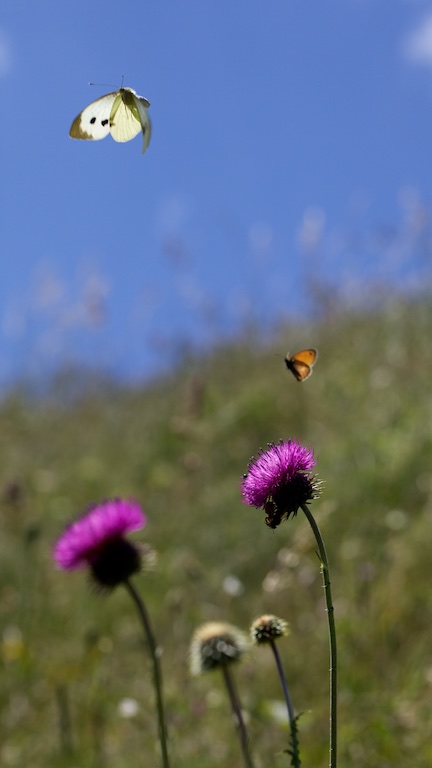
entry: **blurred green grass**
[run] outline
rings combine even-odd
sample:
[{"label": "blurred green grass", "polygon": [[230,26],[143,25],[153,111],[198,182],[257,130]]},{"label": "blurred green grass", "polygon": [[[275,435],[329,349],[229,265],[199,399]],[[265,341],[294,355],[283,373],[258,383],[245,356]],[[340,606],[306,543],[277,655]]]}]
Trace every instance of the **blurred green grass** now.
[{"label": "blurred green grass", "polygon": [[[290,621],[292,636],[279,642],[295,708],[305,713],[300,720],[300,746],[304,766],[322,766],[328,763],[328,645],[321,579],[311,531],[301,514],[273,532],[264,525],[264,514],[240,503],[239,483],[250,456],[269,441],[294,436],[314,449],[324,493],[311,505],[326,542],[331,568],[339,653],[339,763],[358,767],[432,766],[430,730],[432,690],[430,557],[432,510],[432,399],[431,302],[394,302],[368,314],[337,310],[323,321],[278,329],[271,344],[255,346],[252,333],[235,343],[221,346],[205,358],[189,358],[171,374],[133,391],[104,382],[74,398],[33,400],[12,392],[0,405],[0,616],[2,672],[0,686],[0,765],[67,768],[159,766],[150,670],[133,607],[122,589],[107,597],[94,593],[84,572],[56,572],[51,559],[51,545],[65,523],[93,502],[116,495],[136,496],[148,515],[148,526],[133,538],[151,544],[159,554],[156,568],[135,578],[151,614],[162,657],[173,768],[204,768],[242,765],[221,679],[214,674],[191,680],[188,670],[188,648],[193,630],[204,620],[223,619],[246,629],[261,612],[275,613]],[[287,727],[271,714],[281,695],[270,651],[258,649],[235,671],[240,694],[248,715],[252,749],[257,768],[286,766]],[[284,367],[282,356],[306,345],[320,349],[313,377],[300,386]],[[136,717],[122,718],[118,706],[126,698],[136,699],[140,708]],[[239,580],[242,594],[231,594],[225,584],[230,575]]]}]

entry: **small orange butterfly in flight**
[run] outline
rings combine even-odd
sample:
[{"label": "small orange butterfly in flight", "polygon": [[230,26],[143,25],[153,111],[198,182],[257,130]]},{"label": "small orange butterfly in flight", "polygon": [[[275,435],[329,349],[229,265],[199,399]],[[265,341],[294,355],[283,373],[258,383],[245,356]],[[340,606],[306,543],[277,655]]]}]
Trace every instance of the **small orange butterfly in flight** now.
[{"label": "small orange butterfly in flight", "polygon": [[312,373],[312,369],[318,356],[318,351],[312,348],[299,351],[292,355],[288,353],[285,359],[285,364],[299,382],[306,380]]}]

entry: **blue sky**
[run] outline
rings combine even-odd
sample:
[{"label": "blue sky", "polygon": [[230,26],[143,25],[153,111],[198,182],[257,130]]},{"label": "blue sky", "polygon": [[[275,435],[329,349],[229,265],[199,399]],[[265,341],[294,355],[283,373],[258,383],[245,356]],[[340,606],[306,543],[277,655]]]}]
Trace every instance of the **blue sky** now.
[{"label": "blue sky", "polygon": [[[252,317],[267,328],[277,317],[299,313],[307,304],[308,279],[317,277],[325,284],[359,285],[364,280],[420,282],[430,269],[421,247],[429,233],[431,194],[432,98],[432,0],[195,0],[111,3],[3,0],[0,22],[0,87],[2,92],[0,318],[0,384],[20,373],[39,375],[66,359],[89,361],[130,376],[146,376],[172,362],[180,342],[206,343],[220,334],[233,333]],[[73,118],[91,101],[121,85],[122,74],[126,84],[150,100],[153,132],[149,151],[142,157],[140,137],[128,143],[72,141],[67,134]],[[88,87],[88,81],[112,85]]]}]

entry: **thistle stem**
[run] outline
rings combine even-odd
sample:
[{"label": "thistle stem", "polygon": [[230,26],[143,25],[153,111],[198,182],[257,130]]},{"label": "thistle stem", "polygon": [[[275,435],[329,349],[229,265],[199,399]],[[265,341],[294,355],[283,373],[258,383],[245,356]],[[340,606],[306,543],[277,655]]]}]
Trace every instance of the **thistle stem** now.
[{"label": "thistle stem", "polygon": [[124,584],[131,597],[135,604],[143,626],[147,641],[150,655],[153,667],[153,679],[156,696],[156,700],[158,720],[159,739],[161,748],[163,768],[170,768],[167,743],[168,739],[164,708],[162,688],[162,676],[157,645],[153,633],[148,613],[144,602],[132,583],[127,579]]},{"label": "thistle stem", "polygon": [[318,548],[318,552],[321,563],[321,571],[325,595],[326,609],[328,620],[330,652],[330,747],[329,762],[330,768],[336,768],[337,762],[337,655],[336,632],[334,614],[331,591],[329,566],[324,542],[317,524],[307,505],[302,503],[301,507],[313,531]]},{"label": "thistle stem", "polygon": [[70,709],[68,690],[66,686],[61,685],[56,688],[56,693],[59,717],[59,727],[61,748],[64,755],[71,754],[73,753]]},{"label": "thistle stem", "polygon": [[297,734],[297,724],[286,679],[283,668],[279,652],[276,644],[274,640],[270,640],[270,645],[273,652],[281,683],[287,708],[288,715],[291,733],[292,761],[293,768],[299,768],[301,764],[299,753],[299,748]]},{"label": "thistle stem", "polygon": [[244,761],[246,768],[254,768],[249,750],[248,737],[241,709],[239,698],[236,689],[233,676],[231,672],[230,667],[226,664],[222,664],[221,667],[231,703],[232,709],[236,719],[238,730]]}]

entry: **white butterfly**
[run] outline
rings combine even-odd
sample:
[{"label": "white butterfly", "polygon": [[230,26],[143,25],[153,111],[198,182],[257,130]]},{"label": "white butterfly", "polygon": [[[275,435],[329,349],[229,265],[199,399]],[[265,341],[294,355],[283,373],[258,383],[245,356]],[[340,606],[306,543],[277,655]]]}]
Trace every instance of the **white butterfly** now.
[{"label": "white butterfly", "polygon": [[110,133],[116,142],[125,142],[131,140],[141,131],[143,135],[143,154],[149,145],[151,132],[151,123],[147,113],[150,102],[145,98],[139,95],[131,88],[122,87],[117,91],[103,96],[90,104],[73,121],[69,134],[73,139],[98,140],[105,138]]}]

